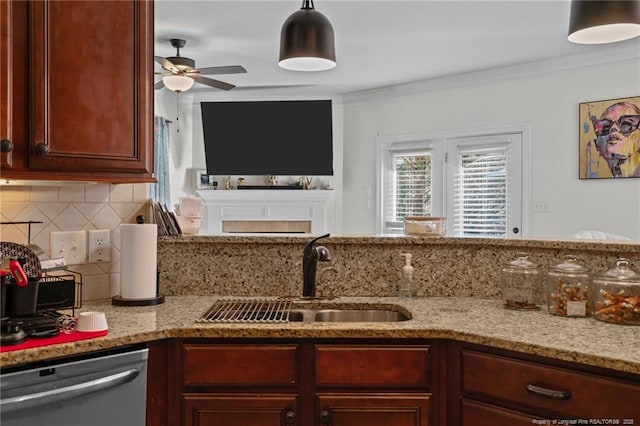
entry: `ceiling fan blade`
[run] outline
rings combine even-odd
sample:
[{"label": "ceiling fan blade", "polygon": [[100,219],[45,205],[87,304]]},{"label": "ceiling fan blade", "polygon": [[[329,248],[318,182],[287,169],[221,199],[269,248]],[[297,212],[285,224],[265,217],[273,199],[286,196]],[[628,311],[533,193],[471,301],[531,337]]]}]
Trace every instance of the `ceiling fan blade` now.
[{"label": "ceiling fan blade", "polygon": [[224,90],[228,90],[232,89],[237,86],[232,84],[213,79],[202,76],[198,74],[189,74],[188,77],[192,78],[197,82],[208,86]]},{"label": "ceiling fan blade", "polygon": [[239,65],[233,65],[231,66],[218,66],[212,67],[198,68],[198,71],[202,74],[228,74],[245,73],[247,72],[245,68]]},{"label": "ceiling fan blade", "polygon": [[179,69],[170,61],[165,58],[157,56],[153,57],[157,63],[158,62],[165,69],[170,71],[174,73],[178,73]]},{"label": "ceiling fan blade", "polygon": [[159,80],[154,86],[154,90],[156,90],[164,88],[165,86],[163,82],[163,80]]}]

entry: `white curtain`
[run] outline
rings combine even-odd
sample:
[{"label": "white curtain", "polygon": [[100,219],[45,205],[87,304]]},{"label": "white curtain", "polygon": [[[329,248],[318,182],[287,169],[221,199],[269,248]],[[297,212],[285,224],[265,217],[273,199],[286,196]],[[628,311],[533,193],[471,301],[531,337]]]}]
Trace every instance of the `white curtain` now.
[{"label": "white curtain", "polygon": [[170,175],[169,171],[170,159],[169,139],[170,139],[169,125],[170,121],[157,115],[154,120],[154,173],[158,183],[151,184],[151,199],[171,211],[173,210],[171,203],[170,190]]}]

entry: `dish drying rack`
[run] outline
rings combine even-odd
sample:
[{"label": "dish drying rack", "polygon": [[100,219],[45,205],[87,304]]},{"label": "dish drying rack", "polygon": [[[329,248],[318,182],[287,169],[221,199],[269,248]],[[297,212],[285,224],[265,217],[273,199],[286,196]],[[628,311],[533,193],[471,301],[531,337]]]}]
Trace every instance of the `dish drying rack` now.
[{"label": "dish drying rack", "polygon": [[82,290],[83,286],[81,273],[66,269],[62,269],[49,272],[44,272],[39,281],[38,293],[36,311],[49,310],[61,310],[72,309],[72,316],[75,316],[75,309],[81,308],[82,302]]},{"label": "dish drying rack", "polygon": [[255,299],[222,299],[215,302],[196,322],[202,323],[288,323],[293,300],[287,299],[277,299],[257,298]]}]

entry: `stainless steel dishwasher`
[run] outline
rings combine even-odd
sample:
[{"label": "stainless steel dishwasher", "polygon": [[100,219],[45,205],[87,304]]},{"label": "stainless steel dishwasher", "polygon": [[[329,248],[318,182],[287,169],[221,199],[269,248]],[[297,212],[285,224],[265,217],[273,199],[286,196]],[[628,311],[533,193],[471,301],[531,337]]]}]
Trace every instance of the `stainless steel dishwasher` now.
[{"label": "stainless steel dishwasher", "polygon": [[32,426],[37,425],[60,426],[144,426],[146,414],[146,383],[148,351],[145,347],[121,352],[100,354],[87,358],[81,358],[23,369],[6,369],[0,376],[1,399],[0,404],[0,425],[5,426]]}]

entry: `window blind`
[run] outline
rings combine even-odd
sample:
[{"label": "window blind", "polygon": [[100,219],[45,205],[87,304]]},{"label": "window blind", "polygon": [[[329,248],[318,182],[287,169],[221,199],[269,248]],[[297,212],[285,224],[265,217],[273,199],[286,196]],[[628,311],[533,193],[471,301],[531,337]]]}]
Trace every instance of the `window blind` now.
[{"label": "window blind", "polygon": [[454,185],[454,221],[453,225],[456,235],[465,236],[488,237],[506,237],[507,233],[509,201],[509,177],[508,168],[509,164],[510,147],[508,145],[481,149],[466,148],[459,148],[457,155],[457,166]]},{"label": "window blind", "polygon": [[384,208],[385,214],[385,227],[387,232],[402,232],[404,216],[423,215],[431,215],[431,163],[432,157],[429,152],[397,152],[391,151],[389,161],[390,170],[389,178],[386,183],[387,187],[385,191],[387,195]]}]

